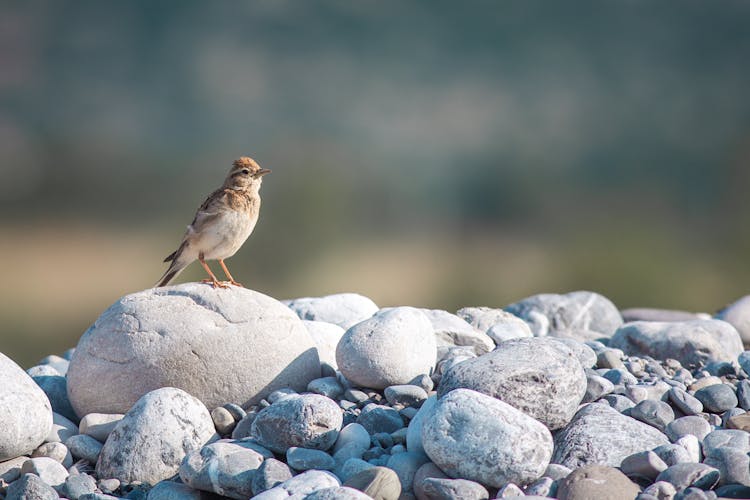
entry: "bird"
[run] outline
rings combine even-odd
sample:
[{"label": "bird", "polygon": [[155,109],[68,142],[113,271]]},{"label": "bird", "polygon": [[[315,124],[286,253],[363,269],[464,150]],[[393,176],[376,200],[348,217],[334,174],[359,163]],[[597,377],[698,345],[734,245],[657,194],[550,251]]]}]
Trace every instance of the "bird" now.
[{"label": "bird", "polygon": [[[251,157],[243,156],[233,161],[232,166],[222,186],[210,194],[197,211],[178,248],[163,260],[171,264],[155,286],[160,287],[165,286],[191,263],[197,259],[210,277],[200,282],[210,284],[215,288],[226,288],[230,285],[241,286],[231,275],[223,261],[236,253],[251,234],[258,220],[261,202],[259,192],[264,176],[272,171],[261,167]],[[229,281],[219,281],[205,260],[217,260]]]}]

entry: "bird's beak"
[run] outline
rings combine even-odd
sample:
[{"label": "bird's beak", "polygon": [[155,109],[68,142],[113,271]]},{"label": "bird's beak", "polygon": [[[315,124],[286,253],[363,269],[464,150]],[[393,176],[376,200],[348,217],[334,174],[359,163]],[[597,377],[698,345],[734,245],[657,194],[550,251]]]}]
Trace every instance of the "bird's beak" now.
[{"label": "bird's beak", "polygon": [[262,168],[256,173],[256,177],[260,177],[265,175],[271,172],[271,170],[270,169]]}]

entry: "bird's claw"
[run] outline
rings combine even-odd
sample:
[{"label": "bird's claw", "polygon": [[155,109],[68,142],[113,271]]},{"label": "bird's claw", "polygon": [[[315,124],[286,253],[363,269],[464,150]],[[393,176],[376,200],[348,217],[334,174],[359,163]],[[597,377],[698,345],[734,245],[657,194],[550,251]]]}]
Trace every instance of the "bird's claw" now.
[{"label": "bird's claw", "polygon": [[203,283],[211,284],[213,288],[228,288],[231,283],[229,282],[224,281],[224,282],[213,279],[204,279],[200,281]]}]

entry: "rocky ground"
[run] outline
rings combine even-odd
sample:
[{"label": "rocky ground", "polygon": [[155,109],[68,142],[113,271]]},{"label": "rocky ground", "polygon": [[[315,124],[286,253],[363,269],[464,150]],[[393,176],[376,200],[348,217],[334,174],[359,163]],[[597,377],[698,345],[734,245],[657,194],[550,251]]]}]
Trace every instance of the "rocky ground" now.
[{"label": "rocky ground", "polygon": [[122,298],[101,315],[74,348],[60,356],[49,356],[26,372],[0,353],[0,496],[9,499],[272,499],[483,499],[487,498],[636,499],[750,498],[750,350],[750,298],[741,299],[716,315],[647,309],[619,311],[607,298],[591,292],[535,295],[501,309],[468,307],[455,312],[399,307],[381,309],[365,296],[346,294],[281,302],[241,287],[217,291],[206,285],[187,284],[140,292]]}]

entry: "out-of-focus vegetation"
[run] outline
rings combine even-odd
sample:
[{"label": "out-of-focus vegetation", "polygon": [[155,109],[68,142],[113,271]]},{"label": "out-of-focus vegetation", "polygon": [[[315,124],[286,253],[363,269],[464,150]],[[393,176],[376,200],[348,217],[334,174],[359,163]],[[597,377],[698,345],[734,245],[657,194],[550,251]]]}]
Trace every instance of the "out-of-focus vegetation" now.
[{"label": "out-of-focus vegetation", "polygon": [[[35,0],[0,3],[0,252],[4,262],[0,293],[0,351],[27,365],[48,353],[70,347],[99,313],[121,295],[151,286],[164,270],[160,260],[173,250],[202,198],[220,184],[233,158],[248,153],[273,170],[264,185],[262,218],[252,238],[228,264],[241,282],[279,298],[349,291],[365,293],[382,305],[407,304],[454,309],[466,305],[503,305],[532,293],[592,289],[611,297],[619,306],[657,306],[712,311],[750,289],[750,64],[750,3],[743,1],[429,1],[208,2],[173,0],[119,2]],[[201,279],[203,270],[193,265],[179,280]]]}]

